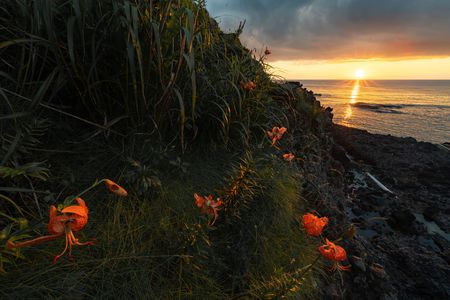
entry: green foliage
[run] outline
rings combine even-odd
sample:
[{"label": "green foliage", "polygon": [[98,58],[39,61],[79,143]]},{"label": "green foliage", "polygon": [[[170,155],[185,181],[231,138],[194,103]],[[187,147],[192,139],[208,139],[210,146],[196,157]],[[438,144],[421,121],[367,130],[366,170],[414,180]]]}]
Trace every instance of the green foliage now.
[{"label": "green foliage", "polygon": [[[287,114],[304,109],[302,95],[294,95],[290,104],[271,97],[278,86],[270,80],[264,60],[242,46],[239,39],[243,24],[234,33],[224,34],[206,11],[204,1],[178,0],[67,0],[5,0],[0,9],[0,62],[5,66],[0,72],[0,182],[1,233],[0,238],[0,268],[9,270],[2,278],[1,297],[32,298],[40,297],[105,298],[221,299],[236,297],[258,298],[311,296],[309,278],[302,268],[311,262],[314,250],[298,229],[297,217],[303,205],[296,171],[280,159],[261,150],[266,138],[263,132],[275,125],[288,125]],[[84,182],[105,177],[107,173],[112,178],[120,177],[131,194],[126,200],[111,199],[89,192],[86,197],[90,212],[88,226],[76,238],[98,237],[99,247],[74,249],[77,260],[50,265],[50,256],[60,252],[65,243],[60,240],[25,249],[26,259],[13,268],[16,258],[24,258],[19,250],[6,250],[5,242],[46,233],[43,213],[50,203],[63,201],[63,194],[74,195]],[[220,197],[225,201],[216,227],[207,226],[207,219],[194,204],[193,193]],[[257,88],[251,91],[243,89],[240,84],[253,80]],[[39,188],[53,191],[48,197],[42,199]],[[31,228],[24,228],[24,216],[33,221]]]},{"label": "green foliage", "polygon": [[302,112],[307,116],[308,116],[310,120],[313,120],[322,116],[323,111],[323,107],[319,106],[317,106],[317,103],[313,101],[308,97],[308,93],[310,93],[305,89],[301,89],[294,92],[296,93],[295,98],[299,100],[296,101],[296,109],[301,112]]},{"label": "green foliage", "polygon": [[[44,162],[23,162],[32,160],[32,151],[41,144],[39,139],[45,134],[48,127],[46,120],[13,113],[2,119],[0,137],[1,142],[0,155],[0,271],[4,273],[8,266],[14,265],[16,259],[24,259],[24,257],[19,249],[6,249],[6,242],[19,240],[28,237],[28,221],[25,217],[25,214],[37,216],[41,214],[39,201],[37,198],[35,188],[33,181],[46,181],[49,175],[49,171]],[[9,109],[14,107],[10,102]],[[21,202],[16,199],[20,198]]]},{"label": "green foliage", "polygon": [[132,187],[140,197],[144,195],[152,190],[159,189],[161,186],[161,181],[158,176],[158,172],[157,170],[146,165],[138,161],[130,159],[130,169],[127,174],[127,181],[130,187]]},{"label": "green foliage", "polygon": [[311,286],[310,279],[305,276],[309,266],[290,272],[286,272],[281,269],[275,271],[273,276],[265,280],[258,279],[260,280],[254,280],[251,286],[249,294],[258,299],[305,299],[305,295],[309,299],[314,297],[316,294]]},{"label": "green foliage", "polygon": [[237,165],[232,166],[232,173],[226,181],[229,186],[222,192],[223,208],[224,215],[228,217],[231,222],[241,219],[242,213],[249,209],[252,201],[253,201],[255,194],[261,191],[261,187],[256,169],[255,162],[251,152],[246,152],[244,156]]},{"label": "green foliage", "polygon": [[[26,233],[28,228],[28,221],[24,218],[14,218],[0,211],[0,216],[9,220],[9,224],[3,228],[0,232],[0,273],[6,272],[7,266],[14,265],[16,260],[25,258],[22,254],[20,249],[6,249],[6,242],[9,241],[13,242],[19,240],[30,237],[30,235]],[[0,195],[3,199],[5,196]]]},{"label": "green foliage", "polygon": [[[190,298],[221,299],[239,296],[250,298],[264,297],[270,290],[257,286],[256,282],[283,280],[287,275],[311,263],[314,250],[299,229],[297,219],[303,204],[299,195],[299,184],[293,177],[294,171],[278,158],[259,154],[244,153],[240,159],[221,150],[203,155],[197,152],[186,158],[188,177],[182,175],[167,177],[161,172],[162,185],[158,193],[151,193],[139,198],[133,193],[126,199],[102,199],[92,195],[85,198],[90,208],[90,222],[84,231],[76,236],[83,241],[96,236],[99,242],[98,246],[90,248],[78,247],[74,249],[75,262],[63,261],[56,266],[50,264],[52,255],[59,253],[64,245],[62,240],[56,241],[26,249],[27,260],[2,278],[2,293],[19,297],[37,297],[41,296],[115,298],[133,297],[152,298]],[[207,216],[201,215],[194,203],[193,193],[220,195],[231,186],[237,186],[234,201],[246,200],[245,205],[239,206],[239,217],[231,213],[238,210],[222,211],[216,227],[207,226]],[[298,289],[297,295],[310,295],[310,287],[306,284],[308,275],[289,287]],[[277,285],[270,292],[281,294],[281,288]],[[28,289],[18,289],[19,284],[26,284]]]},{"label": "green foliage", "polygon": [[[0,74],[0,96],[8,105],[3,118],[18,120],[36,112],[57,113],[96,127],[100,130],[124,135],[136,130],[146,130],[154,133],[154,138],[166,140],[178,139],[183,149],[192,141],[200,137],[236,144],[247,144],[252,134],[252,130],[267,126],[276,107],[265,94],[271,84],[263,63],[253,58],[252,53],[242,47],[238,39],[238,34],[223,34],[208,14],[202,1],[178,1],[118,0],[90,1],[82,0],[58,1],[25,0],[7,0],[0,12],[0,53],[5,67]],[[249,93],[240,89],[239,84],[250,80],[257,84],[258,89]]]},{"label": "green foliage", "polygon": [[[242,203],[238,218],[225,219],[226,224],[219,228],[220,232],[227,238],[219,237],[226,244],[219,249],[229,269],[230,283],[233,288],[233,294],[255,298],[264,298],[269,289],[261,290],[254,282],[264,282],[269,278],[277,278],[282,281],[286,273],[292,273],[311,262],[315,253],[304,235],[299,231],[298,218],[304,204],[301,200],[298,180],[294,178],[295,172],[287,166],[285,162],[271,155],[260,153],[252,157],[247,154],[235,171],[231,186],[236,188],[237,192],[232,201]],[[282,283],[296,290],[297,294],[303,297],[310,292],[307,287],[302,286],[308,275],[303,273],[304,277],[299,277],[296,283]],[[274,288],[269,291],[283,295],[289,294],[280,291]]]},{"label": "green foliage", "polygon": [[24,165],[12,168],[10,167],[0,167],[0,178],[14,178],[20,176],[26,176],[37,179],[46,180],[48,176],[48,168],[43,167],[43,163],[35,162],[32,163],[28,163]]}]

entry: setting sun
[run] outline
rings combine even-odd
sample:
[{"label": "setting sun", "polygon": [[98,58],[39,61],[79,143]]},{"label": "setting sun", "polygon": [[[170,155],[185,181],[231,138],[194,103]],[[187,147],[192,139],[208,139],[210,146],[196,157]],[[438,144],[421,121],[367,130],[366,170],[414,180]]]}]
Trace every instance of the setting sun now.
[{"label": "setting sun", "polygon": [[360,79],[364,78],[365,74],[365,71],[361,69],[359,69],[355,71],[355,75],[354,73],[356,79]]}]

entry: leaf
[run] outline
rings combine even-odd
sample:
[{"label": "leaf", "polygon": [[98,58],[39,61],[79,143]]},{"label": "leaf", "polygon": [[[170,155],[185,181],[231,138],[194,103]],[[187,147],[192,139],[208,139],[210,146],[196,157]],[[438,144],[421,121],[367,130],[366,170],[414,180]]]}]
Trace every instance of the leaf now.
[{"label": "leaf", "polygon": [[19,129],[13,141],[10,145],[7,152],[3,158],[3,159],[0,165],[5,165],[5,164],[9,159],[10,157],[14,152],[19,143],[19,142],[21,135],[21,130]]},{"label": "leaf", "polygon": [[10,234],[12,228],[12,224],[8,224],[1,232],[2,239],[6,239]]},{"label": "leaf", "polygon": [[18,212],[22,214],[21,208],[10,198],[2,194],[0,194],[0,199],[2,199],[6,201],[16,208]]},{"label": "leaf", "polygon": [[41,85],[33,98],[31,103],[29,107],[29,110],[33,110],[36,106],[40,104],[42,100],[52,84],[55,77],[58,72],[58,68],[55,68],[48,76]]},{"label": "leaf", "polygon": [[184,130],[186,118],[184,102],[183,103],[183,99],[178,89],[174,88],[173,90],[175,93],[177,97],[179,104],[180,111],[179,116],[179,120],[180,136],[180,140],[182,148],[184,149]]},{"label": "leaf", "polygon": [[69,56],[72,63],[75,67],[75,63],[74,44],[74,31],[75,17],[71,15],[67,21],[67,36],[68,46]]},{"label": "leaf", "polygon": [[16,241],[23,239],[31,238],[31,236],[27,234],[22,234],[18,235],[14,235],[9,238],[9,241],[15,242]]},{"label": "leaf", "polygon": [[33,39],[14,39],[16,40],[12,40],[0,42],[0,49],[8,47],[14,45],[22,43],[35,42],[37,41]]},{"label": "leaf", "polygon": [[0,117],[0,120],[12,119],[16,119],[22,117],[28,116],[31,113],[29,112],[18,112],[16,113],[15,113],[7,115]]}]

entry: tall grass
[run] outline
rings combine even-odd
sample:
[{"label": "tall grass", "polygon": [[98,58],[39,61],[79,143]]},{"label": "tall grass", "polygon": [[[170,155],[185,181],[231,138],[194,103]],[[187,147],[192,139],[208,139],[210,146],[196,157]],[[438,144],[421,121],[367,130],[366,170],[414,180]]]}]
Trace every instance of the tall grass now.
[{"label": "tall grass", "polygon": [[[298,95],[276,98],[279,87],[270,80],[264,60],[242,46],[239,40],[242,24],[235,33],[224,34],[206,11],[204,1],[180,0],[159,1],[155,0],[4,0],[0,9],[0,202],[1,214],[0,223],[0,270],[5,265],[8,273],[1,278],[0,295],[4,298],[65,297],[199,299],[301,297],[314,295],[309,282],[297,276],[311,261],[314,250],[298,227],[298,214],[305,204],[300,195],[300,183],[293,177],[299,175],[264,146],[266,128],[297,123]],[[77,260],[51,265],[48,258],[60,250],[63,241],[56,241],[21,251],[10,252],[3,247],[7,239],[17,239],[44,234],[48,206],[79,190],[91,181],[105,176],[119,178],[130,191],[130,198],[119,201],[93,191],[86,198],[90,211],[90,222],[81,238],[97,237],[100,246],[87,249],[76,249]],[[224,206],[216,227],[210,227],[194,205],[193,192],[223,197]],[[240,84],[249,81],[256,83],[256,90],[244,90]]]},{"label": "tall grass", "polygon": [[[22,0],[8,0],[0,12],[0,52],[3,66],[1,76],[2,83],[1,96],[9,105],[11,110],[7,118],[19,118],[31,113],[33,109],[43,108],[71,117],[102,130],[110,130],[124,134],[132,132],[153,132],[155,137],[167,141],[176,138],[183,149],[193,140],[200,138],[221,140],[226,143],[233,141],[240,144],[248,142],[252,129],[268,125],[269,100],[259,97],[270,82],[264,71],[264,65],[253,58],[251,53],[240,45],[237,34],[223,34],[208,14],[202,1],[111,0],[93,1],[74,0],[68,1]],[[259,92],[247,93],[239,88],[239,83],[254,80],[259,87]]]}]

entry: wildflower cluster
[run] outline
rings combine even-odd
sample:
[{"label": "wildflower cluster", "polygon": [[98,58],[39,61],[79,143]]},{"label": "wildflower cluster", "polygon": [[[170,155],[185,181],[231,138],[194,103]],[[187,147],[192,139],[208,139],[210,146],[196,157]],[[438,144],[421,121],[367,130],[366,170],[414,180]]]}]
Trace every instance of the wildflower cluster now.
[{"label": "wildflower cluster", "polygon": [[104,179],[98,182],[97,182],[77,196],[74,200],[77,205],[71,205],[63,207],[59,210],[53,205],[50,206],[49,221],[47,226],[48,234],[31,240],[19,242],[8,241],[6,247],[10,249],[25,247],[30,246],[65,237],[65,247],[63,251],[54,257],[53,262],[54,263],[69,250],[69,255],[71,255],[73,246],[95,245],[95,240],[85,242],[81,242],[75,237],[74,233],[82,230],[88,224],[88,208],[84,200],[80,196],[102,182],[104,182],[108,189],[113,193],[121,197],[125,197],[128,194],[126,190],[114,182],[108,179]]},{"label": "wildflower cluster", "polygon": [[[325,244],[321,245],[318,250],[322,256],[333,263],[331,270],[334,271],[337,269],[343,271],[348,271],[351,265],[344,266],[339,262],[345,261],[347,258],[346,252],[344,248],[330,241],[326,237]],[[324,229],[328,223],[328,217],[319,217],[309,213],[302,215],[302,222],[305,229],[308,235],[316,237],[321,236]]]},{"label": "wildflower cluster", "polygon": [[[206,214],[208,217],[208,223],[210,226],[214,225],[218,218],[218,211],[220,210],[223,203],[220,198],[214,199],[212,195],[206,196],[201,196],[196,193],[194,193],[195,204],[199,209],[202,214]],[[287,130],[287,128],[283,127],[273,127],[271,131],[267,131],[267,135],[271,140],[274,146],[282,137]],[[287,153],[282,156],[286,161],[291,161],[295,159],[295,156],[291,153]],[[248,85],[256,87],[253,82],[249,82],[245,84],[241,84],[241,88]]]},{"label": "wildflower cluster", "polygon": [[[287,128],[283,127],[273,127],[272,130],[266,132],[267,136],[271,140],[272,144],[275,148],[279,149],[276,145],[277,143],[283,136],[287,131]],[[283,159],[289,162],[293,162],[296,158],[294,154],[289,152],[282,154]]]},{"label": "wildflower cluster", "polygon": [[[326,238],[324,244],[317,249],[323,257],[333,262],[332,271],[337,270],[336,269],[344,271],[349,270],[350,265],[344,266],[339,262],[345,261],[347,258],[345,249],[338,245],[332,242],[327,239]],[[329,221],[327,217],[319,217],[310,213],[308,213],[302,216],[302,222],[305,229],[308,235],[312,236],[317,237],[321,236],[324,229],[328,224]],[[273,127],[271,131],[267,131],[267,135],[271,141],[273,146],[277,148],[276,144],[283,136],[288,130],[284,127]],[[294,154],[289,152],[282,155],[285,160],[290,162],[296,159]]]}]

